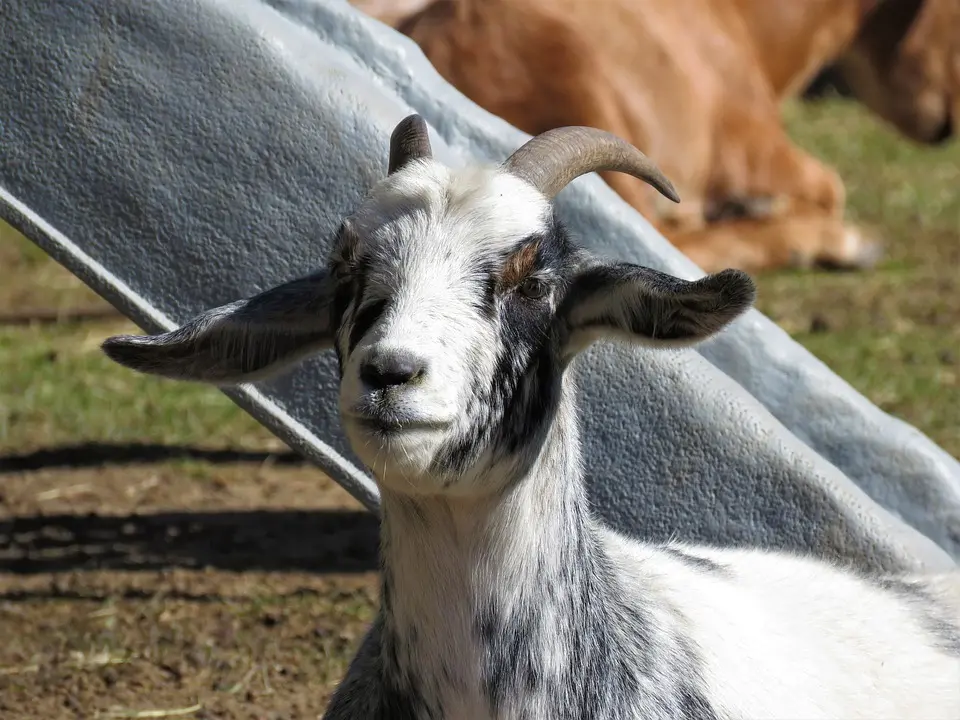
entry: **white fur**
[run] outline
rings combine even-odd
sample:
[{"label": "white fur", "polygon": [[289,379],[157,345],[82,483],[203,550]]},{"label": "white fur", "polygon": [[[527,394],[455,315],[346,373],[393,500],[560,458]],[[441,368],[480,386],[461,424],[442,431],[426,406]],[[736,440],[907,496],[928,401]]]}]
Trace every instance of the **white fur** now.
[{"label": "white fur", "polygon": [[[821,561],[781,553],[746,550],[688,548],[691,552],[709,557],[732,569],[732,579],[692,570],[653,548],[611,537],[611,543],[621,549],[624,573],[636,577],[654,578],[665,601],[678,606],[689,621],[689,634],[703,654],[710,697],[733,717],[791,720],[798,718],[912,718],[933,720],[960,717],[960,658],[935,649],[919,618],[904,602],[864,580]],[[944,577],[956,601],[960,602],[960,577]],[[954,613],[954,621],[960,624],[960,614]]]}]

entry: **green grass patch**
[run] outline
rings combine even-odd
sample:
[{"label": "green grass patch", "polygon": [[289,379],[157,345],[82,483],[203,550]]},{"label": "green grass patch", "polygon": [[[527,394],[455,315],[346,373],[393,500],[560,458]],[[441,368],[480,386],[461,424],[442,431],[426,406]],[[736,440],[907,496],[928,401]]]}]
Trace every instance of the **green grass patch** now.
[{"label": "green grass patch", "polygon": [[119,368],[98,349],[103,338],[116,332],[134,330],[131,325],[99,322],[76,325],[54,325],[7,328],[0,327],[0,452],[23,452],[45,446],[91,442],[143,442],[228,447],[261,447],[273,437],[215,388],[150,377]]},{"label": "green grass patch", "polygon": [[907,141],[852,102],[833,100],[814,104],[789,103],[783,112],[789,131],[798,144],[839,171],[848,189],[848,220],[860,224],[884,242],[886,257],[876,270],[868,273],[780,272],[759,276],[758,307],[825,363],[884,410],[916,426],[953,455],[960,458],[960,264],[960,143],[940,148],[923,147]]}]

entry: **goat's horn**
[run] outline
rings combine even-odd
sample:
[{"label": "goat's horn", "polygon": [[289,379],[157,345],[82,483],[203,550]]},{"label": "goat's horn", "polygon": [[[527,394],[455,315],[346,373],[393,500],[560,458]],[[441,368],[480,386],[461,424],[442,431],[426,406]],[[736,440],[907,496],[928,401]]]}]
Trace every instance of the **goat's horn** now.
[{"label": "goat's horn", "polygon": [[570,126],[552,129],[535,136],[514,152],[503,164],[505,170],[529,182],[550,200],[575,178],[591,172],[608,170],[626,173],[643,180],[674,202],[680,202],[680,198],[672,184],[650,159],[632,145],[614,134],[592,127]]},{"label": "goat's horn", "polygon": [[392,174],[413,160],[432,157],[432,152],[427,125],[423,118],[417,114],[413,114],[400,121],[393,131],[390,141],[390,151],[388,167],[388,174]]}]

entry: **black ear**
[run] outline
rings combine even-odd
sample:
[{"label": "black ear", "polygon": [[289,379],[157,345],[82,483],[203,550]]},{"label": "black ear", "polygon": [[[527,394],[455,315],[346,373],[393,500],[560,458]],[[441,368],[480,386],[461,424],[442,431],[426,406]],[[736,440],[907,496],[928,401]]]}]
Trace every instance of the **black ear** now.
[{"label": "black ear", "polygon": [[175,379],[229,385],[267,378],[309,355],[332,346],[335,328],[331,327],[333,281],[328,272],[324,271],[289,282],[252,297],[206,311],[174,331],[152,336],[119,335],[103,341],[102,350],[115,362],[137,371]]},{"label": "black ear", "polygon": [[571,357],[598,339],[605,337],[656,346],[685,346],[704,340],[722,329],[750,308],[755,300],[756,290],[752,279],[742,271],[730,269],[692,281],[683,280],[649,268],[626,263],[596,265],[582,270],[571,283],[558,310],[558,318],[568,330],[566,356]]}]

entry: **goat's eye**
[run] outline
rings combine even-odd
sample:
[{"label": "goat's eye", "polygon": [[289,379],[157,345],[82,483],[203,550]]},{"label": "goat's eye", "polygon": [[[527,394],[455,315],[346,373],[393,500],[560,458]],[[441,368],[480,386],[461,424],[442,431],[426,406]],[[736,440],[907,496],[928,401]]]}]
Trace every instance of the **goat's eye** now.
[{"label": "goat's eye", "polygon": [[518,289],[521,294],[530,299],[541,299],[547,294],[548,290],[547,284],[541,280],[534,278],[527,278],[519,285]]}]

